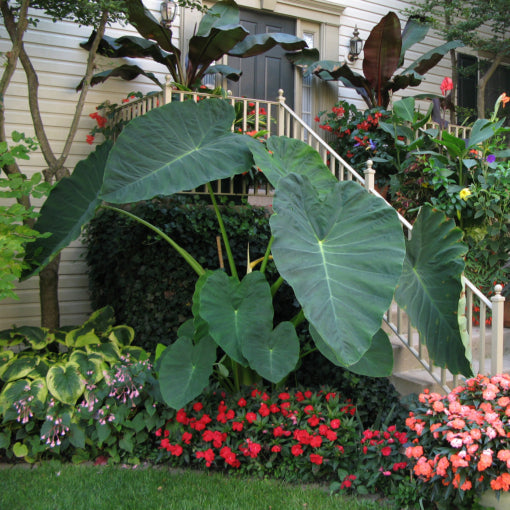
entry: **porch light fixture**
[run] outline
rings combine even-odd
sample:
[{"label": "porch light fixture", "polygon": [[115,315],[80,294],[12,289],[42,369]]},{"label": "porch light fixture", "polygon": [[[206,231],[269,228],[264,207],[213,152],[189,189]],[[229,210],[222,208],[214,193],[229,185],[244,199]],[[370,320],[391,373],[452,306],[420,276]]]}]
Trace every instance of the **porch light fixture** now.
[{"label": "porch light fixture", "polygon": [[351,62],[355,62],[358,58],[363,48],[363,40],[359,36],[359,32],[356,25],[353,33],[353,37],[351,37],[349,44],[349,49],[348,60]]},{"label": "porch light fixture", "polygon": [[161,3],[160,7],[161,19],[160,24],[165,27],[169,28],[175,18],[177,11],[177,3],[172,0],[168,0],[170,1],[165,1]]}]

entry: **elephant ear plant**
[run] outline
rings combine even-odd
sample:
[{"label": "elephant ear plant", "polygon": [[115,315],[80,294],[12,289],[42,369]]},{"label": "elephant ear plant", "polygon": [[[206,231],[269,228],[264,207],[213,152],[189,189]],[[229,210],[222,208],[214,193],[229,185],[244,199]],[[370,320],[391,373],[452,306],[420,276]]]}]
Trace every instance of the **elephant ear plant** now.
[{"label": "elephant ear plant", "polygon": [[[205,270],[195,259],[155,226],[144,223],[173,246],[197,273],[198,279],[193,299],[193,319],[181,326],[177,340],[162,352],[158,360],[160,390],[167,404],[178,409],[202,392],[215,368],[223,374],[228,368],[234,388],[247,381],[245,376],[254,372],[276,384],[295,368],[301,352],[295,326],[307,319],[317,348],[335,364],[361,374],[388,376],[392,370],[392,349],[387,335],[381,329],[383,315],[391,304],[395,291],[405,299],[404,305],[426,341],[432,358],[455,373],[471,374],[470,364],[466,356],[466,340],[457,323],[464,250],[460,231],[442,215],[426,208],[417,220],[417,236],[406,242],[396,212],[384,201],[353,182],[337,182],[316,151],[300,141],[281,137],[271,137],[265,142],[231,132],[235,109],[222,99],[211,99],[198,102],[171,103],[135,119],[125,128],[105,159],[108,147],[100,146],[82,165],[87,178],[79,183],[87,188],[80,196],[129,216],[143,223],[128,211],[114,206],[180,192],[207,184],[228,257],[229,272]],[[251,264],[251,273],[238,275],[220,212],[209,182],[245,172],[254,164],[262,170],[276,190],[270,222],[272,234],[264,259]],[[57,186],[41,211],[40,225],[54,224],[52,237],[40,240],[31,252],[35,263],[47,263],[69,238],[65,232],[75,232],[95,214],[92,206],[62,214],[62,205],[74,202],[78,190],[70,183],[80,181],[81,173],[77,171]],[[273,302],[284,279],[291,285],[302,309],[292,320],[273,326]],[[266,271],[271,254],[281,277],[270,286]],[[218,365],[218,346],[224,358]]]}]

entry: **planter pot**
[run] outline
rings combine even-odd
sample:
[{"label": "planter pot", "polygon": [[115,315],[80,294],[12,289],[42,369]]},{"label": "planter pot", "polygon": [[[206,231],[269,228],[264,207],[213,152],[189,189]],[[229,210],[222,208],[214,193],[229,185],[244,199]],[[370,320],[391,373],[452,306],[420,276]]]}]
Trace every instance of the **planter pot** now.
[{"label": "planter pot", "polygon": [[479,503],[484,507],[493,508],[496,510],[506,510],[510,509],[510,492],[500,492],[500,496],[498,501],[496,494],[496,491],[488,490],[481,496]]},{"label": "planter pot", "polygon": [[506,298],[504,305],[504,327],[506,328],[510,328],[510,296]]}]

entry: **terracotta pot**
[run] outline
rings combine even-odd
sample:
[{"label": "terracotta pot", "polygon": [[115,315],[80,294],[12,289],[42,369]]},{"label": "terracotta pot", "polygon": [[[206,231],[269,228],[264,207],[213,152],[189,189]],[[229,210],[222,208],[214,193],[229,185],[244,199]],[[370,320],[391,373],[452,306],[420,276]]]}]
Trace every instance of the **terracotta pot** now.
[{"label": "terracotta pot", "polygon": [[504,305],[504,327],[506,328],[510,328],[510,295],[508,298],[507,296]]},{"label": "terracotta pot", "polygon": [[488,490],[481,496],[479,503],[484,507],[493,508],[496,510],[506,510],[510,509],[510,492],[505,492],[501,491],[500,494],[499,501],[496,496],[496,491]]}]

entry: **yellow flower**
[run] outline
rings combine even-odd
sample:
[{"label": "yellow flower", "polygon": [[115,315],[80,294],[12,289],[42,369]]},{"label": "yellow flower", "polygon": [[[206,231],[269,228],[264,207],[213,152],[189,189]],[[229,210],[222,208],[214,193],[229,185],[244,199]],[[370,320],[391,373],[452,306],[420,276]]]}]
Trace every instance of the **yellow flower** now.
[{"label": "yellow flower", "polygon": [[469,188],[465,188],[460,191],[459,195],[461,199],[466,201],[467,199],[471,194],[471,192]]}]

